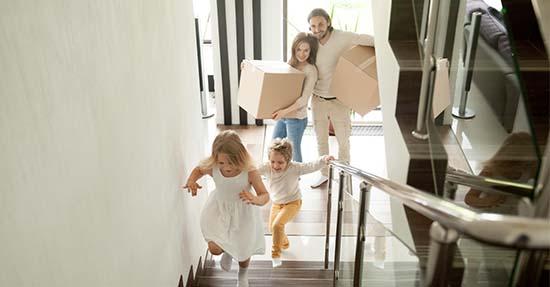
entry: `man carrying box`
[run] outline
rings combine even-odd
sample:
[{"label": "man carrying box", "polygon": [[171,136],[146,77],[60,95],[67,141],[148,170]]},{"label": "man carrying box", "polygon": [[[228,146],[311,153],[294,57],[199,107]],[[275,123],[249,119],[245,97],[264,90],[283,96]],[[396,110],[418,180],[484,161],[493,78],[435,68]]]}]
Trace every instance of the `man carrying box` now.
[{"label": "man carrying box", "polygon": [[[331,19],[327,12],[322,9],[318,8],[311,11],[307,18],[310,26],[310,30],[319,41],[319,45],[316,64],[318,71],[318,80],[314,88],[311,102],[314,127],[317,139],[318,151],[319,155],[329,154],[328,135],[329,117],[333,125],[339,148],[338,159],[349,163],[350,157],[350,142],[351,128],[350,109],[342,104],[329,90],[331,83],[334,70],[341,55],[350,48],[355,45],[370,46],[374,46],[374,39],[371,35],[348,32],[335,29],[331,26]],[[318,187],[328,180],[328,168],[321,169],[321,177],[311,185],[312,189]]]}]

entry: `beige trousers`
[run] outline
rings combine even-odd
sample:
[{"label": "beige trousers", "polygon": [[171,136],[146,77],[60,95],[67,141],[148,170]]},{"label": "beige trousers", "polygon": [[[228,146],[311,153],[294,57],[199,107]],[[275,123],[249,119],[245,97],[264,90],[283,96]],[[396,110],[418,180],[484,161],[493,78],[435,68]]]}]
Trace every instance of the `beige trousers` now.
[{"label": "beige trousers", "polygon": [[283,204],[279,204],[273,203],[271,209],[269,225],[270,229],[272,232],[272,258],[279,258],[281,254],[281,250],[289,248],[289,241],[285,232],[285,225],[296,216],[300,209],[302,204],[302,200],[296,200]]},{"label": "beige trousers", "polygon": [[[338,160],[350,163],[350,144],[351,128],[350,109],[342,104],[339,100],[335,99],[331,100],[326,100],[314,95],[311,100],[312,111],[314,128],[317,140],[318,156],[329,154],[329,147],[328,140],[329,134],[328,130],[329,122],[329,117],[333,125],[335,134],[338,144]],[[327,177],[328,172],[328,168],[324,167],[320,172]]]}]

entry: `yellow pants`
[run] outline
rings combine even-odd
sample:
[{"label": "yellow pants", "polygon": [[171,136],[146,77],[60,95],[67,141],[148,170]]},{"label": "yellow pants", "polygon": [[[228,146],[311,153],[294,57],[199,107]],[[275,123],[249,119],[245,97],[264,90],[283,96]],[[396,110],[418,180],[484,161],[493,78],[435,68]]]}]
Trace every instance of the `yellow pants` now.
[{"label": "yellow pants", "polygon": [[287,249],[289,246],[289,241],[285,233],[285,224],[292,220],[299,211],[302,204],[302,199],[290,202],[283,204],[279,204],[273,203],[271,209],[269,225],[272,236],[273,241],[272,250],[272,258],[279,258],[281,253],[281,249]]}]

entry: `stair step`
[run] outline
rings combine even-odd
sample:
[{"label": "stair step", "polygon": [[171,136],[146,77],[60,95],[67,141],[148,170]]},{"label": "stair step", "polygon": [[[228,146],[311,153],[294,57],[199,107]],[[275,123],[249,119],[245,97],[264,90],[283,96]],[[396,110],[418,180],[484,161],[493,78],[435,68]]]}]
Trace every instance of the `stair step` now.
[{"label": "stair step", "polygon": [[[319,261],[299,261],[283,260],[282,263],[283,263],[282,268],[299,268],[320,269],[324,269],[324,263]],[[272,268],[272,262],[268,260],[251,260],[249,267],[249,269],[262,268]],[[206,267],[215,267],[220,264],[212,260],[212,261],[207,262]],[[238,268],[238,263],[233,260],[232,267],[233,269]],[[331,269],[333,265],[332,263],[329,263],[329,269]]]},{"label": "stair step", "polygon": [[[272,268],[270,261],[253,261],[248,272],[248,278],[251,280],[274,280],[278,282],[281,280],[303,280],[310,279],[327,280],[332,281],[333,273],[333,269],[322,269],[322,262],[284,261],[283,266],[278,268]],[[397,278],[406,282],[415,282],[419,280],[420,276],[419,268],[417,263],[403,262],[394,262],[385,264],[382,268],[376,266],[372,263],[366,262],[363,269],[363,275],[366,281],[371,282],[386,282],[390,278]],[[200,277],[201,281],[207,280],[236,279],[238,267],[235,263],[229,273],[222,270],[217,266],[209,266]],[[353,277],[353,262],[343,262],[340,267],[340,276],[341,280],[351,280]]]},{"label": "stair step", "polygon": [[[305,269],[283,268],[266,268],[264,269],[252,269],[248,270],[248,277],[251,279],[270,279],[293,278],[295,279],[300,278],[333,279],[333,270],[315,269]],[[229,272],[226,272],[218,268],[208,268],[201,277],[231,278],[237,278],[237,269],[233,269]]]},{"label": "stair step", "polygon": [[[325,279],[333,279],[333,270],[300,269],[294,269],[273,268],[269,269],[252,269],[247,272],[250,279],[281,279],[285,278],[294,279],[306,279],[310,278]],[[380,269],[368,268],[364,270],[363,276],[367,276],[369,280],[374,280],[388,278],[388,276],[409,280],[413,280],[419,277],[418,270],[386,270]],[[237,270],[226,272],[219,269],[207,269],[201,277],[230,278],[237,278]],[[347,279],[353,279],[353,269],[344,269],[340,271],[340,278]]]},{"label": "stair step", "polygon": [[[299,261],[283,260],[281,267],[275,269],[283,269],[287,268],[298,269],[296,268],[305,269],[324,269],[324,263],[319,261]],[[385,262],[383,270],[387,271],[402,270],[419,270],[419,263],[415,262]],[[252,260],[249,266],[249,270],[256,269],[272,269],[272,262],[268,260]],[[340,269],[353,269],[354,265],[354,262],[340,262]],[[219,268],[219,263],[212,260],[207,262],[205,268]],[[371,262],[364,262],[364,268],[374,268],[379,269]],[[238,270],[238,263],[234,261],[232,264],[232,270]],[[328,270],[333,270],[333,262],[329,262]]]},{"label": "stair step", "polygon": [[[348,286],[352,286],[354,282],[350,279],[344,279],[338,280],[338,284],[334,285],[332,279],[298,279],[276,278],[271,279],[249,279],[249,286],[260,287],[301,286],[301,287]],[[398,286],[403,287],[418,286],[418,280],[393,280],[389,278],[385,278],[387,279],[375,280],[368,279],[363,281],[363,286],[375,287]],[[224,287],[229,286],[233,287],[237,285],[237,278],[230,279],[228,278],[201,278],[199,282],[199,287]]]},{"label": "stair step", "polygon": [[[264,279],[249,279],[249,286],[261,287],[284,286],[293,286],[314,287],[333,286],[332,279],[328,280],[316,279],[289,279],[283,278],[281,279],[272,279],[268,280]],[[228,286],[235,287],[237,284],[237,278],[228,279],[230,278],[200,278],[199,283],[199,287],[224,287]]]}]

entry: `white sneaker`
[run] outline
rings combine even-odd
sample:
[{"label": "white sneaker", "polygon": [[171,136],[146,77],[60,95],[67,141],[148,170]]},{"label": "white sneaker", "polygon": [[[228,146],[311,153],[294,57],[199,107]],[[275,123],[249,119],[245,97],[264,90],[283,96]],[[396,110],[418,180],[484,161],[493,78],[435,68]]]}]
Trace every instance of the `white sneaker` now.
[{"label": "white sneaker", "polygon": [[324,176],[325,175],[321,175],[311,184],[311,188],[317,188],[328,181],[328,177]]},{"label": "white sneaker", "polygon": [[242,279],[244,280],[238,279],[237,282],[237,287],[249,287],[248,280],[249,279]]},{"label": "white sneaker", "polygon": [[220,261],[220,265],[221,269],[227,272],[228,272],[231,270],[232,260],[232,256],[225,252],[224,252],[222,256]]},{"label": "white sneaker", "polygon": [[272,258],[272,267],[275,268],[282,266],[282,260],[279,258]]}]

